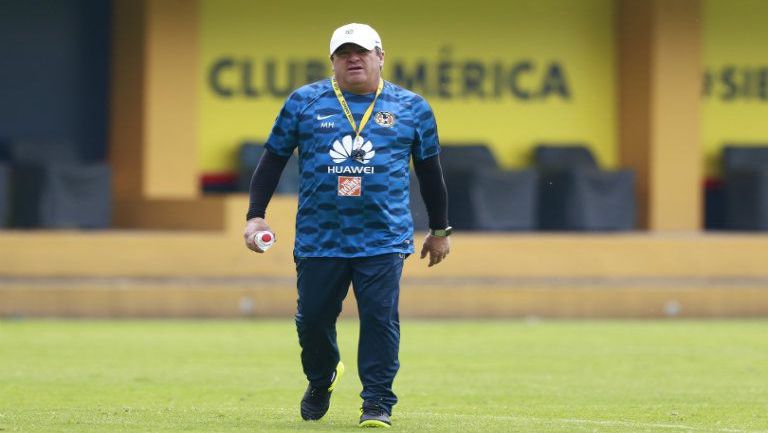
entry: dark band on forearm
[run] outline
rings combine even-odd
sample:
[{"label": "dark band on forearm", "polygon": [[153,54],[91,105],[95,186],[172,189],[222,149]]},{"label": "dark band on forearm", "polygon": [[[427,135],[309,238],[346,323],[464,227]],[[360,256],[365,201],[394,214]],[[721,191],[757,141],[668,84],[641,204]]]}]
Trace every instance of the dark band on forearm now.
[{"label": "dark band on forearm", "polygon": [[290,157],[282,157],[266,149],[265,150],[252,177],[250,187],[250,201],[246,219],[249,220],[256,217],[264,218],[267,206],[279,182],[283,170]]},{"label": "dark band on forearm", "polygon": [[442,229],[448,227],[447,204],[447,191],[443,176],[442,169],[440,164],[439,155],[434,156],[420,161],[414,161],[414,169],[419,181],[420,191],[427,210],[430,229]]}]

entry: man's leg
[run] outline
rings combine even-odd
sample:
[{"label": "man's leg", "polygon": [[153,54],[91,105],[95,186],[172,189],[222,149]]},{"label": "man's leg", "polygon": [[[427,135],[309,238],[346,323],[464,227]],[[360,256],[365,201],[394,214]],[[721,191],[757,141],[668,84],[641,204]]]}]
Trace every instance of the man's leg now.
[{"label": "man's leg", "polygon": [[399,367],[398,353],[400,336],[398,306],[399,296],[399,284],[405,255],[396,253],[357,259],[354,260],[353,273],[353,285],[357,301],[360,319],[360,331],[358,355],[358,363],[360,379],[363,385],[361,396],[364,402],[377,404],[389,414],[397,400],[392,388],[393,381]]},{"label": "man's leg", "polygon": [[351,270],[348,260],[332,258],[296,258],[298,296],[295,320],[301,348],[301,359],[304,372],[310,384],[302,400],[301,413],[304,419],[320,419],[328,409],[332,381],[339,378],[333,374],[339,374],[343,371],[336,371],[340,358],[336,338],[336,320],[342,309],[342,303],[348,291],[351,278]]},{"label": "man's leg", "polygon": [[348,291],[351,278],[351,270],[347,260],[332,258],[299,258],[296,263],[298,296],[295,320],[301,347],[301,357],[303,369],[310,383],[317,386],[328,385],[340,358],[336,338],[336,320],[342,309],[342,303]]}]

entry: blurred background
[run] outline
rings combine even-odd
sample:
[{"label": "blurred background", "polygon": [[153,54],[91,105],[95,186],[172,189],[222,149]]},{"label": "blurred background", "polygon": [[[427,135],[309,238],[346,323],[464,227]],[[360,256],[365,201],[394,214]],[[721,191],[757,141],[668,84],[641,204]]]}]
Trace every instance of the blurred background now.
[{"label": "blurred background", "polygon": [[[0,317],[260,317],[292,315],[295,305],[292,247],[299,171],[291,159],[266,215],[280,241],[263,257],[250,253],[242,244],[249,180],[278,111],[292,89],[331,75],[327,51],[331,31],[348,22],[367,22],[380,32],[386,53],[384,78],[426,96],[437,117],[450,200],[449,219],[457,230],[450,259],[433,270],[412,256],[406,265],[401,308],[404,315],[424,317],[724,317],[768,315],[768,53],[767,2],[759,0],[483,0],[455,4],[395,0],[370,7],[346,0],[328,5],[301,0],[288,5],[241,0],[8,0],[0,2]],[[425,211],[412,178],[412,206],[418,247],[426,225]]]}]

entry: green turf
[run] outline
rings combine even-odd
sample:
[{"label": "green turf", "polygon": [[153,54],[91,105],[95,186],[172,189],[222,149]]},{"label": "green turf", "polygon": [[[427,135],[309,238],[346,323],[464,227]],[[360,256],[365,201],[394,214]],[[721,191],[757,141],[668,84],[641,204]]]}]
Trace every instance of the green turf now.
[{"label": "green turf", "polygon": [[[512,321],[405,321],[402,332],[401,369],[395,384],[401,403],[395,407],[393,432],[764,432],[768,431],[768,321],[660,321],[534,322]],[[23,321],[0,321],[0,432],[293,432],[358,431],[359,384],[355,366],[356,321],[342,321],[338,332],[348,372],[334,395],[329,414],[321,422],[301,422],[297,406],[305,385],[299,363],[299,350],[292,321]]]}]

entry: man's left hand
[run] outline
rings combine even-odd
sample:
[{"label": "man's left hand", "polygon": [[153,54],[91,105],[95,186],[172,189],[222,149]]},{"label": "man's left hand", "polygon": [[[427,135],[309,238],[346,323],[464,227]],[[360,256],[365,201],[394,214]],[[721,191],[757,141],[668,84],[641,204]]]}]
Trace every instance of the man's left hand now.
[{"label": "man's left hand", "polygon": [[421,251],[421,259],[424,259],[429,253],[429,268],[443,261],[450,251],[450,242],[448,237],[440,236],[435,236],[431,234],[427,234],[424,241],[423,247]]}]

